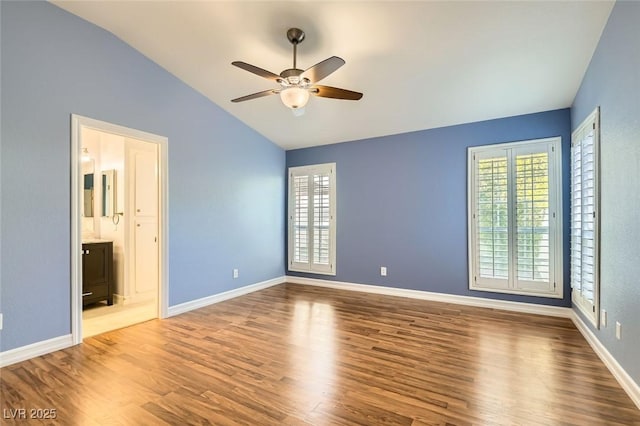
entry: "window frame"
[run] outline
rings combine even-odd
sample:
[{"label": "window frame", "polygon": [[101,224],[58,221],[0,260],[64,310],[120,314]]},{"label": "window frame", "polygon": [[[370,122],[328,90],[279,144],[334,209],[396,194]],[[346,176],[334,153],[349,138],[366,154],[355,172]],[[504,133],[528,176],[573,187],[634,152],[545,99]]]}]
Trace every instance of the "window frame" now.
[{"label": "window frame", "polygon": [[[289,167],[288,172],[288,271],[328,275],[336,276],[336,163],[325,163],[305,166]],[[314,236],[314,220],[313,195],[314,188],[313,181],[314,175],[329,175],[329,255],[328,264],[314,263],[314,248],[312,243]],[[293,183],[294,177],[307,176],[312,183],[308,189],[308,197],[309,203],[307,218],[307,228],[309,232],[307,236],[307,254],[308,262],[298,262],[294,260],[295,246],[294,240],[295,236],[295,224],[294,217],[296,202],[295,187]]]},{"label": "window frame", "polygon": [[[600,320],[600,213],[600,146],[600,108],[596,107],[572,133],[571,146],[570,187],[573,191],[574,179],[574,146],[580,136],[586,131],[593,130],[593,185],[594,208],[593,217],[594,221],[593,238],[594,263],[593,280],[593,304],[581,295],[573,280],[573,256],[572,245],[570,249],[571,295],[572,304],[598,329]],[[571,210],[570,228],[571,232],[571,244],[573,241],[574,222],[573,217],[573,210]],[[574,197],[571,191],[570,196],[571,209],[573,209]]]},{"label": "window frame", "polygon": [[[467,169],[467,211],[468,269],[469,273],[468,280],[470,290],[561,299],[564,298],[563,272],[562,187],[562,148],[561,137],[556,137],[487,145],[468,147]],[[522,155],[522,151],[534,153],[546,151],[550,153],[549,160],[549,229],[550,249],[553,249],[549,256],[549,276],[548,289],[532,288],[526,285],[528,281],[517,277],[516,249],[514,243],[516,237],[515,188],[516,171],[514,166],[516,155]],[[477,201],[479,197],[476,185],[476,158],[493,151],[505,151],[507,162],[507,181],[508,195],[507,210],[509,219],[508,230],[508,239],[510,246],[508,253],[508,277],[500,283],[495,279],[487,280],[488,285],[483,284],[478,278],[479,274],[478,256],[476,252],[477,242],[477,224],[476,217],[478,212]]]}]

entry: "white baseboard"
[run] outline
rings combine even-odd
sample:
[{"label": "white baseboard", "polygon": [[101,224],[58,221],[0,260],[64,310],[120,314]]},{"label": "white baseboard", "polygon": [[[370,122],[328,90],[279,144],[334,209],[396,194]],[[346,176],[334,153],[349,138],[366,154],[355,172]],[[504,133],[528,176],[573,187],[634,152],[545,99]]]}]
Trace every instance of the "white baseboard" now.
[{"label": "white baseboard", "polygon": [[158,294],[156,290],[152,290],[147,292],[134,294],[127,296],[121,296],[123,305],[131,305],[135,304],[148,302],[150,301],[157,300]]},{"label": "white baseboard", "polygon": [[113,300],[114,304],[125,306],[142,303],[148,302],[157,299],[157,292],[152,290],[152,291],[135,295],[124,296],[124,295],[113,293]]},{"label": "white baseboard", "polygon": [[249,285],[236,289],[198,299],[168,307],[168,317],[178,315],[192,310],[197,309],[250,293],[270,287],[286,282],[285,277],[283,276],[277,278]]},{"label": "white baseboard", "polygon": [[6,351],[0,353],[0,367],[3,367],[23,361],[52,352],[73,346],[72,334],[62,336],[38,342]]},{"label": "white baseboard", "polygon": [[354,291],[402,297],[471,306],[550,316],[572,318],[572,312],[571,308],[526,303],[491,299],[479,297],[462,296],[417,290],[403,289],[374,285],[352,283],[292,276],[287,276],[285,282]]},{"label": "white baseboard", "polygon": [[599,357],[639,409],[640,409],[640,387],[628,374],[606,348],[597,338],[588,326],[584,323],[579,315],[573,310],[571,319],[572,319],[575,325],[590,345],[594,351]]}]

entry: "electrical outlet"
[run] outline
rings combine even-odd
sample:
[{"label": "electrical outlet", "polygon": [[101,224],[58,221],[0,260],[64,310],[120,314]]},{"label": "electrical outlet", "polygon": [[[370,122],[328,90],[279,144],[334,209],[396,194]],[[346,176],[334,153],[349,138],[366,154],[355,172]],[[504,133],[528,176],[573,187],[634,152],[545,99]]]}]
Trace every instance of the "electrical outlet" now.
[{"label": "electrical outlet", "polygon": [[387,268],[383,266],[381,267],[380,268],[380,275],[383,276],[387,276]]},{"label": "electrical outlet", "polygon": [[4,314],[0,313],[0,330],[4,329],[3,328],[3,315]]},{"label": "electrical outlet", "polygon": [[621,325],[617,320],[616,322],[616,337],[619,341],[621,338]]},{"label": "electrical outlet", "polygon": [[237,269],[233,269],[233,278],[235,279],[239,277],[239,270]]},{"label": "electrical outlet", "polygon": [[601,325],[602,327],[606,327],[607,325],[607,313],[605,309],[602,309],[601,312]]}]

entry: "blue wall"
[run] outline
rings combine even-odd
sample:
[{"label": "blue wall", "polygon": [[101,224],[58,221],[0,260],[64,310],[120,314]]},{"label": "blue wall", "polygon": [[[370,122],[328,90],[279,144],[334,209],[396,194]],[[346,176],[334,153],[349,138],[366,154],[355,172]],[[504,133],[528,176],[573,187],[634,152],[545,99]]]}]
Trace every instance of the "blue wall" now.
[{"label": "blue wall", "polygon": [[[468,290],[467,230],[467,147],[488,144],[561,136],[564,154],[569,153],[570,135],[570,113],[568,109],[553,111],[345,143],[287,151],[287,167],[329,162],[336,162],[337,193],[337,273],[336,277],[316,276],[320,278],[442,293],[566,306],[570,305],[568,270],[564,271],[564,299],[551,299],[473,291]],[[569,188],[568,155],[563,155],[563,187]],[[568,236],[568,193],[563,202],[565,236]],[[564,264],[568,264],[568,238],[564,237]],[[380,277],[379,266],[388,267],[388,276]],[[314,276],[288,272],[292,275]]]},{"label": "blue wall", "polygon": [[[640,299],[640,192],[639,188],[640,176],[640,3],[618,1],[613,9],[575,100],[572,109],[572,127],[576,128],[598,105],[601,109],[601,307],[608,312],[608,326],[599,330],[593,330],[597,337],[636,382],[640,383]],[[615,338],[615,321],[622,323],[622,341]]]},{"label": "blue wall", "polygon": [[[70,115],[74,113],[165,136],[169,139],[169,306],[283,275],[284,191],[285,152],[240,122],[111,34],[48,3],[1,1],[1,10],[1,205],[1,307],[4,314],[4,328],[1,332],[0,350],[4,351],[70,333]],[[240,279],[232,280],[232,270],[240,267]]]}]

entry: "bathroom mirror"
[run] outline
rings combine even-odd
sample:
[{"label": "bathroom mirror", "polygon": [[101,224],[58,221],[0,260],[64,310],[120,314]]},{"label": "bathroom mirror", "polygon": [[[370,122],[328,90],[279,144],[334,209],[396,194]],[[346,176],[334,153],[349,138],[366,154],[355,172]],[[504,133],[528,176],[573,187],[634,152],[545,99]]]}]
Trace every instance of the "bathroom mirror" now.
[{"label": "bathroom mirror", "polygon": [[93,217],[94,195],[94,179],[93,160],[88,161],[83,163],[82,167],[83,175],[83,217]]},{"label": "bathroom mirror", "polygon": [[117,174],[116,170],[107,170],[101,172],[102,180],[102,217],[112,217],[116,212],[116,184],[117,184],[116,180]]}]

